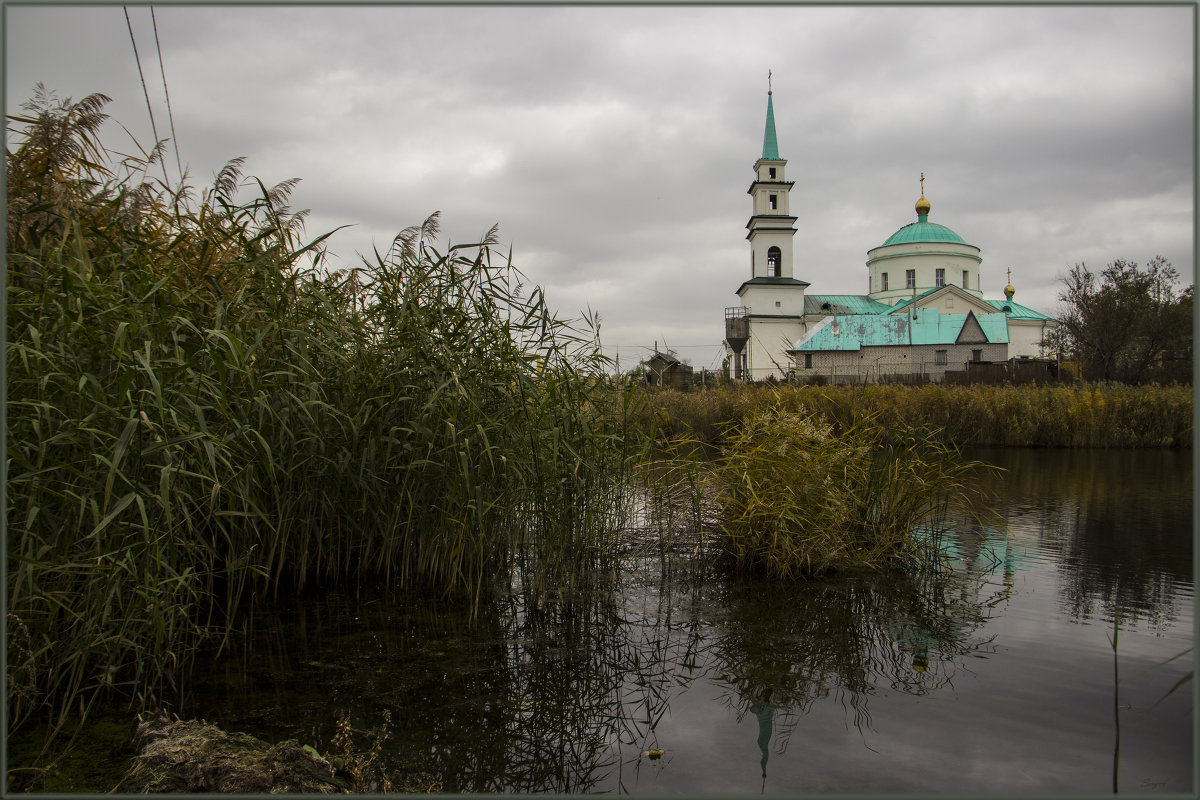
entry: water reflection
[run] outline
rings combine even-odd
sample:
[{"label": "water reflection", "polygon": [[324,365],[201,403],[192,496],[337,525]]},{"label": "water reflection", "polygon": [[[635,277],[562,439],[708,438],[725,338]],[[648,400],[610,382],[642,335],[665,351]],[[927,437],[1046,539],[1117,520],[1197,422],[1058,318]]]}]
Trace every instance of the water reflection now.
[{"label": "water reflection", "polygon": [[768,775],[766,769],[769,758],[769,749],[773,731],[775,709],[768,696],[764,701],[755,703],[750,706],[750,712],[755,715],[758,720],[759,732],[757,742],[762,754],[762,759],[760,763],[763,781]]},{"label": "water reflection", "polygon": [[323,748],[333,739],[338,710],[348,710],[353,728],[367,737],[380,729],[384,709],[394,721],[384,753],[399,784],[405,776],[436,775],[446,791],[586,791],[613,763],[602,756],[616,733],[614,716],[629,657],[614,608],[600,599],[585,614],[563,617],[524,614],[514,599],[490,603],[471,626],[468,609],[448,607],[419,598],[380,594],[365,605],[344,597],[312,598],[274,619],[261,619],[254,639],[236,661],[222,659],[218,675],[190,700],[199,715],[219,709],[218,721],[234,729],[251,728],[265,736],[293,737]]},{"label": "water reflection", "polygon": [[1002,466],[1008,471],[998,486],[1006,513],[1017,521],[1018,530],[1035,532],[1038,551],[1058,554],[1054,564],[1062,576],[1059,590],[1064,609],[1077,620],[1112,620],[1118,616],[1128,624],[1140,620],[1155,625],[1173,622],[1181,590],[1187,592],[1193,580],[1191,538],[1179,535],[1192,527],[1192,456],[1190,452],[1127,450],[1014,450],[983,450],[971,454]]},{"label": "water reflection", "polygon": [[[383,593],[310,597],[258,619],[243,648],[218,658],[197,680],[183,712],[272,739],[295,738],[325,751],[344,709],[366,746],[388,710],[393,722],[384,764],[401,786],[435,775],[447,792],[718,791],[727,784],[742,792],[785,786],[850,769],[858,781],[840,789],[878,789],[856,765],[855,751],[883,761],[895,786],[959,788],[946,741],[918,763],[886,762],[891,752],[909,753],[894,732],[940,713],[927,735],[970,741],[982,717],[962,711],[1010,697],[1036,697],[1045,717],[1086,725],[1093,708],[1057,707],[1060,683],[1037,684],[1030,675],[1077,676],[1114,675],[1111,650],[1097,667],[1080,667],[1083,650],[1060,648],[1065,632],[1055,613],[1075,621],[1120,615],[1120,642],[1135,619],[1159,627],[1173,626],[1190,595],[1190,471],[1167,456],[1158,467],[1118,454],[1088,454],[1000,451],[995,459],[1008,470],[996,488],[1010,536],[960,523],[949,543],[946,570],[918,576],[845,575],[789,587],[725,580],[688,545],[673,553],[631,549],[621,583],[569,611],[532,613],[518,594],[493,598],[470,624],[470,611],[417,597]],[[1037,616],[1036,642],[1020,662],[1006,653],[996,623]],[[1097,764],[1085,761],[1070,769],[1061,759],[1046,767],[1038,786],[1091,777]],[[998,764],[1031,740],[1028,727],[1004,739],[994,723],[988,736]],[[831,738],[830,712],[841,714],[858,741],[833,754],[819,743]],[[1122,774],[1141,782],[1137,750],[1122,746]],[[1112,738],[1105,738],[1101,774],[1114,768]],[[727,774],[750,775],[755,785],[713,782]],[[984,789],[1004,792],[1004,779],[991,772]],[[957,703],[913,705],[933,696],[954,698]],[[1027,711],[1034,729],[1051,724]],[[973,695],[971,685],[984,679],[988,691]]]},{"label": "water reflection", "polygon": [[980,631],[989,616],[1007,597],[1011,587],[993,576],[1006,562],[983,553],[978,535],[962,536],[946,571],[914,577],[900,574],[841,577],[765,591],[759,583],[732,585],[726,599],[728,610],[711,635],[711,652],[719,678],[733,690],[727,701],[757,717],[764,779],[772,731],[779,735],[778,752],[785,753],[789,732],[817,701],[833,695],[843,704],[850,722],[861,732],[872,727],[868,700],[884,688],[920,697],[952,684],[963,655],[990,648],[992,637]]}]

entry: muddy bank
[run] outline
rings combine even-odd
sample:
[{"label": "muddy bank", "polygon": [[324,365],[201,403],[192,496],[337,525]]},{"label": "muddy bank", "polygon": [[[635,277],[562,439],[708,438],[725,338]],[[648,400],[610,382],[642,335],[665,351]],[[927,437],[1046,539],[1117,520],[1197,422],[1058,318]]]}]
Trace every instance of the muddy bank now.
[{"label": "muddy bank", "polygon": [[174,720],[162,713],[138,725],[134,740],[136,754],[133,764],[115,791],[125,793],[349,793],[350,780],[336,773],[332,765],[313,750],[291,740],[272,745],[244,733],[228,733],[202,720]]}]

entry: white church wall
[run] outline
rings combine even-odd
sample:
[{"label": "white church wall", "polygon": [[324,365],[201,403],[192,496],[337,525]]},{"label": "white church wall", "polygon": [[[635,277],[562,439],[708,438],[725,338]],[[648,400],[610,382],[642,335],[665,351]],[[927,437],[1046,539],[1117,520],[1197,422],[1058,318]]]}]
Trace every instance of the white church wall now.
[{"label": "white church wall", "polygon": [[[781,215],[786,216],[790,215],[789,206],[789,187],[785,184],[759,184],[754,196],[753,211],[754,215]],[[772,208],[771,197],[775,198],[775,204]]]},{"label": "white church wall", "polygon": [[1047,349],[1042,343],[1044,337],[1056,324],[1051,321],[1027,320],[1020,320],[1008,319],[1009,342],[1009,357],[1044,357],[1048,354]]},{"label": "white church wall", "polygon": [[[853,383],[876,382],[889,376],[923,375],[932,381],[939,382],[943,380],[947,371],[962,371],[969,360],[1004,361],[1008,358],[1007,344],[985,344],[865,347],[857,351],[821,351],[808,354],[790,353],[794,378],[803,381],[819,376],[832,383]],[[975,351],[979,351],[979,357],[975,359]],[[938,354],[944,350],[944,357]]]},{"label": "white church wall", "polygon": [[787,351],[796,340],[802,337],[806,330],[803,322],[797,319],[775,319],[756,316],[750,316],[750,340],[748,344],[750,361],[748,378],[752,380],[785,379],[790,363]]},{"label": "white church wall", "polygon": [[[976,296],[982,296],[979,286],[979,268],[981,261],[976,247],[952,243],[912,243],[876,248],[868,253],[868,268],[871,299],[889,303],[909,298],[922,292],[937,286],[937,269],[944,269],[944,283],[961,287]],[[907,270],[915,270],[915,287],[907,286]],[[886,291],[882,287],[882,276],[885,272],[888,277]],[[967,286],[963,286],[963,272],[967,272]]]},{"label": "white church wall", "polygon": [[771,232],[770,228],[760,228],[750,236],[752,251],[752,275],[756,277],[768,277],[768,251],[770,247],[775,246],[780,248],[781,254],[779,277],[793,277],[792,265],[793,261],[793,243],[790,228],[780,230],[784,231],[786,235]]}]

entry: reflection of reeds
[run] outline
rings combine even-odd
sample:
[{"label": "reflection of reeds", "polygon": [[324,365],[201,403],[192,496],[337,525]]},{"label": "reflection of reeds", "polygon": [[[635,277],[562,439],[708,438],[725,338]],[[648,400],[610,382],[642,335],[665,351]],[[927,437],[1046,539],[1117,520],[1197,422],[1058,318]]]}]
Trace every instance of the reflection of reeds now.
[{"label": "reflection of reeds", "polygon": [[866,699],[881,685],[909,694],[926,694],[951,681],[958,656],[988,645],[973,634],[984,623],[988,599],[978,596],[987,576],[970,569],[908,576],[896,574],[822,580],[777,587],[765,594],[757,582],[739,583],[730,596],[731,606],[712,649],[724,680],[735,690],[732,699],[744,708],[768,700],[778,710],[780,723],[806,714],[815,700],[837,692],[859,728],[870,725]]},{"label": "reflection of reeds", "polygon": [[[323,264],[323,239],[301,240],[303,215],[287,208],[293,180],[271,188],[242,180],[240,159],[230,162],[198,200],[187,186],[171,191],[145,178],[159,151],[112,165],[97,137],[105,98],[97,95],[73,104],[42,95],[32,104],[8,158],[8,622],[13,648],[8,663],[11,731],[35,713],[51,713],[59,726],[109,689],[150,705],[182,679],[196,644],[224,633],[253,599],[284,596],[314,584],[331,586],[377,579],[479,602],[495,587],[514,579],[539,606],[569,605],[603,570],[621,511],[619,495],[625,463],[620,406],[612,403],[592,325],[570,325],[551,314],[539,290],[525,291],[508,259],[492,263],[493,231],[476,243],[435,251],[436,215],[399,235],[390,251],[349,272],[330,273]],[[249,200],[238,200],[241,185],[253,187]]]},{"label": "reflection of reeds", "polygon": [[[766,594],[758,581],[730,581],[717,574],[696,585],[678,564],[661,573],[658,551],[628,552],[625,586],[586,594],[575,606],[531,612],[520,594],[485,597],[472,623],[469,608],[405,594],[296,602],[299,618],[279,619],[277,636],[264,629],[249,646],[245,668],[261,687],[221,675],[214,683],[225,710],[283,703],[272,686],[296,678],[294,662],[321,664],[303,670],[305,710],[290,694],[283,711],[290,726],[311,736],[322,753],[337,734],[327,708],[350,707],[357,729],[376,730],[384,708],[392,712],[391,735],[375,763],[398,784],[413,784],[420,775],[435,775],[449,792],[571,792],[637,788],[638,772],[651,764],[647,752],[665,749],[664,761],[685,744],[662,735],[661,726],[681,688],[700,678],[726,684],[740,713],[757,700],[769,700],[774,711],[775,747],[784,747],[790,726],[824,696],[838,699],[862,729],[870,727],[868,699],[881,685],[909,693],[932,692],[953,678],[956,656],[985,644],[976,633],[989,602],[978,595],[984,580],[968,551],[962,568],[912,576],[891,574],[825,579],[780,586]],[[686,561],[690,555],[674,549],[667,559]]]},{"label": "reflection of reeds", "polygon": [[992,449],[973,451],[973,455],[1004,467],[1003,479],[991,481],[997,495],[996,503],[1009,515],[1019,508],[1015,529],[1038,540],[1038,546],[1066,554],[1055,566],[1061,577],[1059,591],[1067,613],[1081,620],[1120,613],[1126,623],[1144,622],[1157,625],[1171,618],[1180,597],[1187,594],[1192,581],[1192,489],[1191,454],[1127,449],[1099,451]]}]

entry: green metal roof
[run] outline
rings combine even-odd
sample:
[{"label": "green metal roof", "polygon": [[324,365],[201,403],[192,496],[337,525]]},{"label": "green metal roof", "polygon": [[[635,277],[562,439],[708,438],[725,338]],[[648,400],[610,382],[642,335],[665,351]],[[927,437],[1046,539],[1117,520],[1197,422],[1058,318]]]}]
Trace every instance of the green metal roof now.
[{"label": "green metal roof", "polygon": [[888,246],[897,244],[941,242],[967,244],[965,240],[952,230],[941,224],[924,221],[918,221],[904,226],[887,239],[881,246]]},{"label": "green metal roof", "polygon": [[[989,314],[975,315],[971,312],[960,314],[941,314],[934,308],[925,309],[917,309],[911,327],[911,341],[913,345],[947,345],[955,343],[969,317],[973,317],[979,325],[984,335],[990,343],[1008,343],[1007,319],[1002,314]],[[908,314],[900,318],[910,318],[914,315]]]},{"label": "green metal roof", "polygon": [[[885,313],[891,310],[892,306],[872,299],[866,295],[806,295],[804,313],[809,314],[838,314],[842,315],[857,314],[876,314]],[[829,304],[829,308],[823,308],[824,304]]]},{"label": "green metal roof", "polygon": [[834,315],[823,319],[815,325],[793,346],[794,350],[809,352],[818,351],[854,351],[866,346],[909,345],[908,318],[876,315]]},{"label": "green metal roof", "polygon": [[743,283],[737,291],[739,295],[746,286],[753,285],[805,286],[806,287],[810,285],[809,283],[798,279],[785,277],[755,277]]},{"label": "green metal roof", "polygon": [[896,313],[932,294],[939,291],[945,287],[934,287],[919,294],[914,297],[908,298],[886,307],[885,313]]},{"label": "green metal roof", "polygon": [[772,94],[768,92],[768,103],[763,145],[763,149],[761,158],[769,160],[781,160],[779,155],[773,110]]},{"label": "green metal roof", "polygon": [[1012,319],[1025,320],[1052,321],[1054,318],[1022,305],[1006,299],[1000,300],[984,300],[984,302],[994,307],[1005,314]]},{"label": "green metal roof", "polygon": [[1008,343],[1007,318],[1002,314],[939,314],[936,309],[917,309],[915,314],[893,315],[836,315],[824,318],[793,346],[793,350],[806,352],[825,351],[853,351],[872,346],[950,345],[956,342],[969,316],[974,316],[988,341],[992,343]]}]

